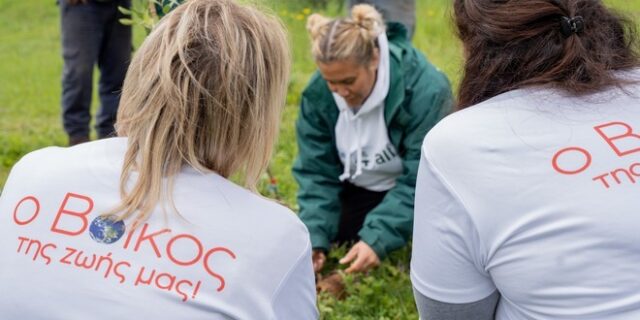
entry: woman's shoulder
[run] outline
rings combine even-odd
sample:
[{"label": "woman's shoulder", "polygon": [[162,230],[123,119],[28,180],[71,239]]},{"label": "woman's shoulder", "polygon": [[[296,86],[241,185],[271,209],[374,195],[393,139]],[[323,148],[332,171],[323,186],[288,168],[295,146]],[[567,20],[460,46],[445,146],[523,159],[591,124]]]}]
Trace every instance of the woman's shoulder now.
[{"label": "woman's shoulder", "polygon": [[[218,177],[207,182],[213,185],[211,188],[215,188],[221,192],[233,211],[245,216],[252,221],[258,226],[265,226],[265,224],[277,226],[280,231],[275,233],[280,233],[284,236],[288,235],[289,237],[300,236],[304,238],[308,237],[308,232],[305,226],[297,216],[292,209],[277,201],[263,196],[257,193],[247,189],[221,176],[216,176]],[[278,230],[269,229],[274,232]]]},{"label": "woman's shoulder", "polygon": [[392,73],[400,73],[405,87],[413,89],[414,91],[419,90],[442,91],[451,92],[451,87],[450,82],[447,76],[438,68],[430,62],[424,54],[410,43],[405,41],[390,41],[390,55],[392,60],[391,67],[397,70],[392,70]]},{"label": "woman's shoulder", "polygon": [[62,148],[58,147],[48,147],[29,152],[20,158],[16,163],[12,165],[9,177],[10,179],[14,179],[22,181],[28,180],[27,176],[38,176],[43,169],[46,170],[51,163],[50,159],[52,159],[58,155]]},{"label": "woman's shoulder", "polygon": [[302,93],[303,97],[314,100],[319,99],[323,99],[329,97],[331,97],[331,93],[326,82],[317,69],[312,75]]},{"label": "woman's shoulder", "polygon": [[337,119],[338,110],[335,105],[335,101],[327,84],[318,71],[315,71],[304,90],[302,91],[301,100],[302,111],[308,116],[311,115],[313,119],[333,119]]},{"label": "woman's shoulder", "polygon": [[51,175],[57,172],[64,172],[67,170],[76,170],[84,164],[94,163],[91,158],[101,159],[104,155],[101,151],[107,145],[111,145],[115,143],[122,146],[126,145],[121,138],[113,138],[85,143],[70,147],[50,146],[27,153],[14,165],[12,170],[17,172],[23,170],[30,172],[45,170]]},{"label": "woman's shoulder", "polygon": [[546,93],[535,90],[520,89],[508,92],[462,110],[454,112],[443,119],[430,130],[424,141],[423,150],[430,153],[441,154],[450,149],[463,150],[474,150],[473,144],[479,144],[498,135],[505,135],[511,132],[510,120],[514,113],[526,112],[532,96],[542,95]]}]

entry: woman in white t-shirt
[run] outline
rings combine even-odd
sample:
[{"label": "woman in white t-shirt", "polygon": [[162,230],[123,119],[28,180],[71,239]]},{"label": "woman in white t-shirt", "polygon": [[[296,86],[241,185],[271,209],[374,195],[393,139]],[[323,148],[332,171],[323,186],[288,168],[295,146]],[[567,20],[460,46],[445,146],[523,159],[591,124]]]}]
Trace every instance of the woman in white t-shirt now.
[{"label": "woman in white t-shirt", "polygon": [[[123,89],[117,125],[118,137],[65,148],[50,147],[28,154],[14,166],[0,200],[0,282],[4,293],[0,299],[0,319],[316,319],[315,290],[309,235],[305,227],[291,211],[251,191],[270,159],[287,86],[290,61],[287,37],[280,21],[250,6],[240,5],[231,0],[189,0],[164,17],[138,50],[130,66]],[[227,180],[235,172],[244,177],[246,189]]]},{"label": "woman in white t-shirt", "polygon": [[441,121],[425,138],[417,183],[411,276],[421,317],[427,319],[640,319],[640,279],[637,272],[640,260],[640,63],[635,35],[630,31],[632,25],[598,1],[564,0],[497,1],[493,0],[455,0],[454,5],[455,19],[466,53],[466,60],[459,95],[459,111]]}]

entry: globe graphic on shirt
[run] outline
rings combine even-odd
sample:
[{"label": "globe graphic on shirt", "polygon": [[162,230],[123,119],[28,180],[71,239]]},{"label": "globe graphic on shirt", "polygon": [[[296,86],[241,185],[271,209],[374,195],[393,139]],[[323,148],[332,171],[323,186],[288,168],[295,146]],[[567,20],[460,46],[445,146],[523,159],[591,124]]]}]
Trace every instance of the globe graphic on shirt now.
[{"label": "globe graphic on shirt", "polygon": [[120,220],[118,220],[116,216],[110,215],[108,216],[99,216],[94,219],[91,224],[89,228],[89,233],[91,238],[98,243],[109,244],[113,243],[119,240],[125,232],[126,228],[124,222]]}]

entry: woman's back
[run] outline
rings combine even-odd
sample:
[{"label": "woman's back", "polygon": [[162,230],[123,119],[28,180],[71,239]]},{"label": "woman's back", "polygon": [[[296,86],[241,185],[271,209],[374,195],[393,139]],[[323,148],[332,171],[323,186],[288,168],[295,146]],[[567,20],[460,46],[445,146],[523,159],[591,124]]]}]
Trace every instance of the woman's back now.
[{"label": "woman's back", "polygon": [[[163,18],[138,49],[131,62],[122,91],[116,126],[119,137],[67,149],[49,148],[29,154],[14,167],[0,199],[0,262],[0,283],[7,294],[0,298],[0,317],[10,319],[142,318],[149,319],[317,319],[309,235],[292,212],[252,192],[269,162],[287,89],[290,59],[286,33],[280,21],[248,5],[242,5],[230,0],[187,0]],[[227,180],[234,175],[245,178],[243,189]]]},{"label": "woman's back", "polygon": [[[416,200],[414,243],[421,243],[425,251],[413,251],[412,276],[416,289],[432,299],[454,303],[464,303],[481,300],[497,289],[502,294],[495,319],[640,319],[640,282],[634,269],[640,264],[640,234],[636,228],[640,223],[638,193],[640,173],[640,84],[626,86],[626,93],[617,88],[589,96],[572,97],[550,89],[533,88],[511,91],[449,116],[433,129],[425,140]],[[640,71],[636,70],[625,75],[640,80]]]},{"label": "woman's back", "polygon": [[141,317],[153,319],[276,319],[311,319],[316,317],[313,275],[310,260],[311,249],[307,230],[291,211],[244,189],[215,174],[203,174],[186,167],[176,176],[173,197],[179,216],[168,207],[158,205],[148,220],[131,232],[131,226],[99,217],[119,204],[120,196],[117,188],[127,143],[126,138],[114,138],[66,149],[49,148],[29,154],[14,167],[1,199],[0,247],[2,259],[0,281],[7,294],[0,300],[0,314],[6,319],[67,319]]}]

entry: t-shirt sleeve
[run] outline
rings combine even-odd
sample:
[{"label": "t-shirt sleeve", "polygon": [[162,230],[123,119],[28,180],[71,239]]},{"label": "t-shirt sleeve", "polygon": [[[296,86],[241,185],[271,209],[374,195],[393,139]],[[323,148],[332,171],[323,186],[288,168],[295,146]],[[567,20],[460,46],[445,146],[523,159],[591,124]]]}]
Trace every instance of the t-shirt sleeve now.
[{"label": "t-shirt sleeve", "polygon": [[484,266],[486,262],[486,255],[475,225],[463,203],[455,193],[453,189],[430,161],[423,147],[423,152],[418,172],[416,192],[412,259],[411,264],[411,277],[414,288],[426,297],[446,303],[468,303],[481,300],[492,294],[496,288]]},{"label": "t-shirt sleeve", "polygon": [[[8,206],[9,202],[18,201],[17,196],[18,197],[22,189],[38,183],[38,178],[43,178],[33,173],[37,171],[37,169],[32,163],[32,159],[37,152],[32,152],[22,157],[18,162],[16,162],[11,170],[5,183],[4,188],[0,188],[0,207],[5,210],[5,205]],[[6,210],[10,210],[7,206]]]},{"label": "t-shirt sleeve", "polygon": [[280,285],[273,299],[273,304],[275,312],[275,319],[289,319],[312,320],[318,319],[319,315],[316,305],[316,299],[315,276],[313,271],[311,255],[311,244],[309,242],[304,252],[299,258],[295,265],[289,272]]}]

